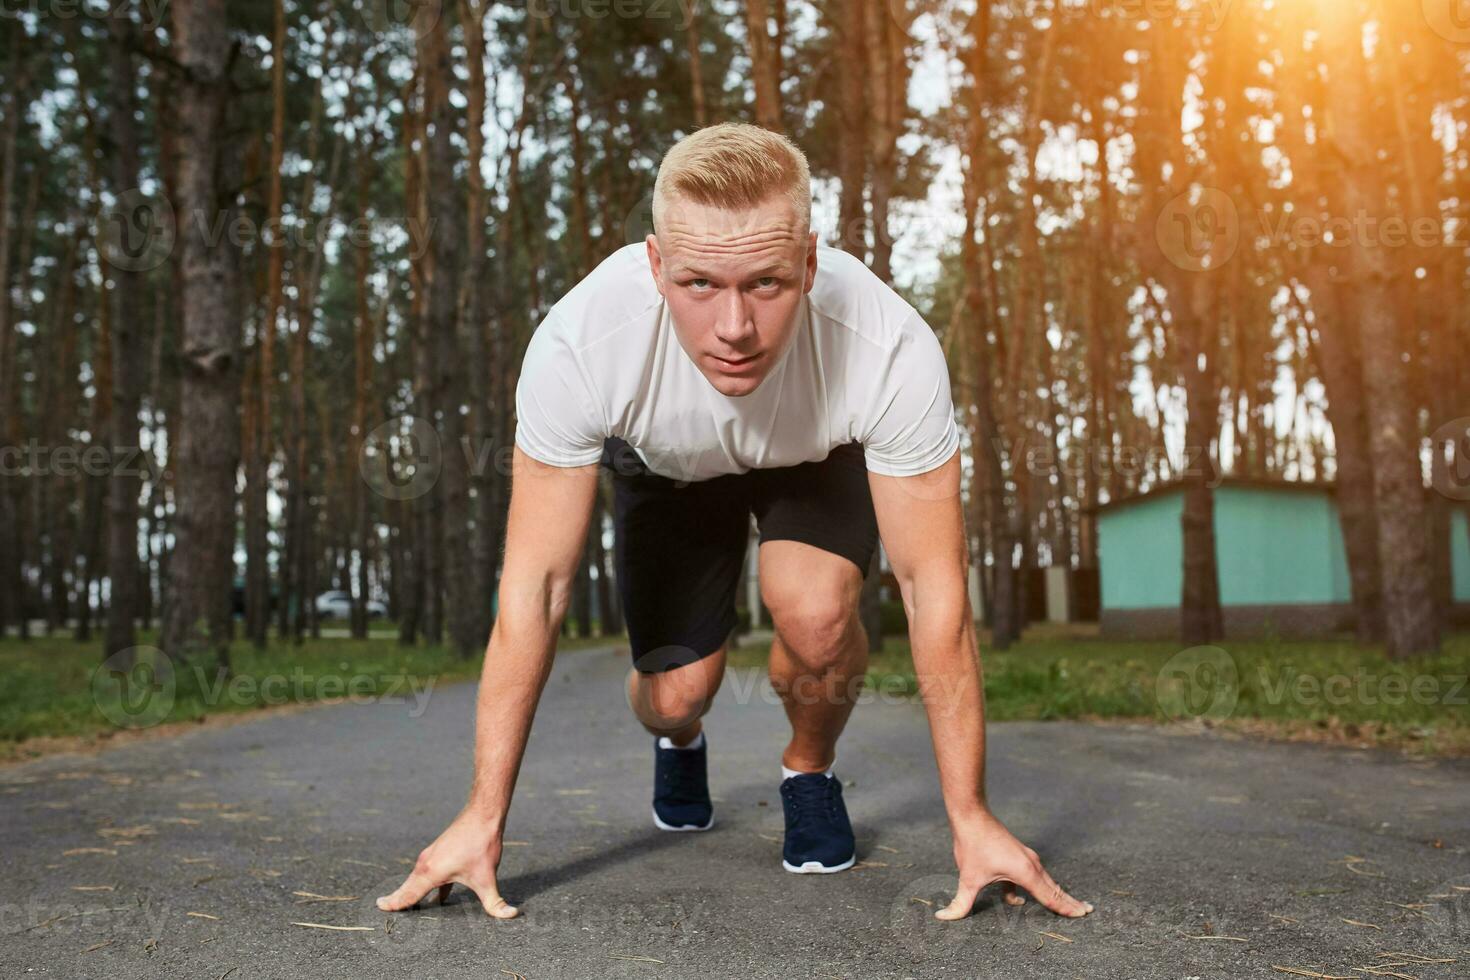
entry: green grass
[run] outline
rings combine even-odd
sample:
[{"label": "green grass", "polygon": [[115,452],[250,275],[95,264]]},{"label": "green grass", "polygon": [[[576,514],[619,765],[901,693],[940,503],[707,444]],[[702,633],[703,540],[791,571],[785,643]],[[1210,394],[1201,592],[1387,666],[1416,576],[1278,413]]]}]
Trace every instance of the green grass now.
[{"label": "green grass", "polygon": [[[1470,754],[1470,634],[1454,634],[1439,657],[1402,662],[1344,639],[1307,642],[1268,640],[1222,643],[1223,654],[1181,656],[1177,643],[1105,641],[1084,630],[1038,627],[1010,651],[1000,654],[981,641],[988,717],[992,720],[1123,719],[1164,722],[1184,720],[1269,735],[1387,746],[1425,754]],[[479,676],[481,658],[462,660],[440,647],[400,647],[394,638],[308,640],[300,646],[274,644],[263,653],[240,641],[231,650],[234,678],[222,689],[212,671],[188,664],[174,672],[172,685],[149,686],[154,679],[145,669],[133,673],[130,688],[111,675],[98,676],[99,645],[59,637],[0,641],[0,759],[34,754],[44,738],[96,740],[128,728],[201,720],[211,716],[324,699],[402,698],[412,706],[428,687]],[[917,687],[907,641],[892,637],[870,661],[867,690],[885,698],[915,696]],[[765,666],[766,647],[751,643],[731,653],[732,666]],[[616,639],[561,640],[560,650],[625,643]],[[134,710],[127,710],[122,693],[134,695]]]},{"label": "green grass", "polygon": [[[445,683],[478,677],[483,657],[461,659],[442,647],[403,647],[393,638],[307,640],[299,646],[274,642],[262,652],[241,640],[231,646],[232,678],[221,683],[212,665],[188,664],[173,668],[171,680],[143,666],[123,677],[100,673],[100,648],[98,642],[79,643],[70,638],[54,637],[20,641],[11,637],[0,644],[0,759],[33,754],[39,738],[91,740],[112,735],[121,729],[148,728],[161,724],[200,721],[208,716],[254,711],[262,708],[332,699],[402,698],[410,707],[420,702],[425,692]],[[625,643],[621,638],[561,639],[559,650]],[[156,641],[152,633],[139,636],[140,647]]]},{"label": "green grass", "polygon": [[[1431,754],[1470,754],[1470,633],[1450,636],[1439,656],[1408,661],[1389,661],[1380,650],[1360,647],[1347,638],[1312,641],[1263,640],[1219,644],[1224,654],[1182,654],[1180,645],[1167,642],[1122,642],[1102,639],[1083,630],[1036,627],[1024,641],[1003,654],[980,644],[989,720],[1132,719],[1164,722],[1197,720],[1210,725],[1288,737],[1385,745]],[[917,687],[908,641],[890,637],[870,661],[866,684],[873,692],[891,696],[916,695]],[[764,664],[765,650],[746,648],[732,655],[732,662],[743,665]]]}]

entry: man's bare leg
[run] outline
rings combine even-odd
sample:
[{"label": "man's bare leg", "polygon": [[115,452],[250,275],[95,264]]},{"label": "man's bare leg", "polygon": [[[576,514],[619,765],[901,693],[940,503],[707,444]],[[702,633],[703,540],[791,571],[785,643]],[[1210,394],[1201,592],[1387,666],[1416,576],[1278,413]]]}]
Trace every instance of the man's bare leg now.
[{"label": "man's bare leg", "polygon": [[867,638],[857,613],[862,576],[856,565],[847,559],[803,543],[773,540],[761,546],[760,578],[762,594],[776,628],[769,661],[770,682],[782,700],[793,733],[782,759],[784,767],[803,772],[823,772],[833,764],[836,745],[859,694],[868,663]]},{"label": "man's bare leg", "polygon": [[627,697],[634,714],[650,734],[668,737],[675,746],[683,746],[694,740],[702,729],[701,719],[711,706],[723,679],[726,661],[726,649],[723,645],[719,650],[690,664],[657,673],[642,673],[635,668],[630,671],[626,684]]}]

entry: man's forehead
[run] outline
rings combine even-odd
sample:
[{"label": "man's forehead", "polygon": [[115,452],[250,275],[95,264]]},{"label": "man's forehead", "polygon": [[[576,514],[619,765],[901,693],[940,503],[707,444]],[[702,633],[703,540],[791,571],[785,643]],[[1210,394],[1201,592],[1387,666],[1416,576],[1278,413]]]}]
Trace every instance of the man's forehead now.
[{"label": "man's forehead", "polygon": [[758,249],[803,243],[806,232],[789,201],[767,203],[749,209],[729,209],[697,204],[675,199],[661,213],[657,232],[661,246],[675,248]]}]

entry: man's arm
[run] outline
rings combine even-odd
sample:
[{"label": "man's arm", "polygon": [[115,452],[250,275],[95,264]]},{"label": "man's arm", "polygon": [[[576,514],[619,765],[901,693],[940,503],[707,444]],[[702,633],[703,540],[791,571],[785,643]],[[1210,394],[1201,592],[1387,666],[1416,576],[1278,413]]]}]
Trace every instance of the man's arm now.
[{"label": "man's arm", "polygon": [[[871,473],[869,479],[882,541],[898,581],[908,619],[912,655],[920,693],[927,712],[959,873],[959,886],[953,902],[935,915],[944,920],[967,916],[980,890],[998,880],[1022,886],[1055,913],[1071,917],[1086,915],[1093,907],[1068,895],[1048,875],[1035,852],[1016,839],[989,810],[984,791],[985,732],[983,686],[967,589],[968,559],[960,495],[960,458],[957,451],[946,463],[926,474],[894,478]],[[1007,901],[1018,903],[1008,886]]]},{"label": "man's arm", "polygon": [[499,611],[487,649],[477,701],[475,773],[468,803],[450,827],[420,855],[413,871],[394,893],[378,900],[378,907],[389,912],[410,908],[438,887],[441,901],[456,881],[475,891],[489,915],[511,918],[518,912],[499,895],[496,879],[505,820],[536,707],[550,671],[557,636],[568,607],[576,569],[583,549],[598,478],[597,465],[565,468],[542,464],[515,448],[504,566],[499,589]]}]

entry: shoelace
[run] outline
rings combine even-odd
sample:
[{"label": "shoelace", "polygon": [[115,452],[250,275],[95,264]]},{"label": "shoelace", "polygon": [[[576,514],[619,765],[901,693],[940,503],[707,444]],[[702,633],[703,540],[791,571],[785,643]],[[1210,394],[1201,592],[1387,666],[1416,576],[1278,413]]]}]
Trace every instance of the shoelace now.
[{"label": "shoelace", "polygon": [[797,778],[790,782],[788,792],[794,815],[799,818],[806,813],[821,818],[835,817],[836,801],[835,777],[823,776],[820,783],[814,780]]},{"label": "shoelace", "polygon": [[695,752],[688,753],[677,753],[659,766],[659,774],[662,782],[667,791],[667,798],[675,802],[703,802],[704,769],[702,755]]}]

